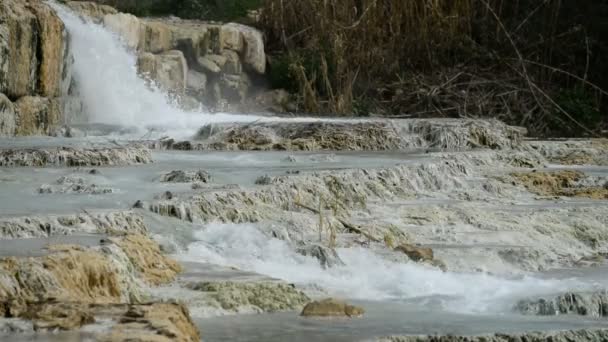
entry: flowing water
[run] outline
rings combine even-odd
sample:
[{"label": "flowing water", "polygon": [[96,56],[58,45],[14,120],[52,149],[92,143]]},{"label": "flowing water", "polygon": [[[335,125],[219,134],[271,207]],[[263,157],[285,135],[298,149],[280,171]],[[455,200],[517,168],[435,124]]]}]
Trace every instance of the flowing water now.
[{"label": "flowing water", "polygon": [[[547,274],[504,276],[476,273],[445,272],[426,266],[392,260],[378,251],[361,247],[343,247],[336,250],[344,265],[324,270],[315,259],[297,254],[289,242],[266,235],[264,225],[281,224],[264,222],[242,224],[190,223],[145,212],[146,222],[151,232],[160,239],[175,240],[177,247],[175,257],[182,261],[235,267],[293,283],[303,289],[350,299],[365,307],[367,314],[362,319],[333,321],[304,319],[292,312],[286,313],[224,317],[195,317],[207,341],[352,341],[393,334],[470,334],[540,330],[551,330],[605,326],[605,321],[570,317],[542,318],[517,315],[512,312],[513,303],[519,298],[606,286],[608,280],[604,269],[585,273],[562,270]],[[433,157],[416,151],[356,153],[218,152],[170,152],[153,152],[154,164],[123,167],[101,167],[96,174],[88,174],[89,169],[47,168],[0,168],[0,214],[4,216],[71,213],[96,209],[128,209],[138,200],[150,200],[160,193],[170,191],[184,197],[194,193],[189,184],[161,183],[158,178],[169,171],[203,169],[211,173],[215,187],[235,184],[244,188],[254,188],[257,177],[284,175],[293,169],[305,173],[363,168],[375,168],[434,161]],[[157,88],[150,87],[137,75],[135,55],[126,49],[117,36],[99,25],[86,21],[57,4],[52,3],[70,32],[75,80],[90,122],[110,125],[133,126],[141,130],[162,128],[172,136],[188,136],[205,124],[220,122],[246,122],[274,119],[243,115],[215,114],[182,111]],[[102,194],[39,194],[39,188],[45,184],[54,184],[62,177],[75,175],[113,192]],[[110,142],[105,136],[78,139],[36,138],[0,140],[3,147],[96,146]],[[441,203],[450,203],[446,197],[427,198],[391,203],[395,207],[410,206],[414,208]],[[78,340],[86,335],[70,333],[50,337],[27,337],[22,340]],[[480,202],[488,211],[529,210],[524,209]],[[539,205],[527,199],[520,205]],[[598,174],[605,174],[605,169],[592,169]],[[43,242],[32,240],[29,248]],[[394,208],[386,204],[387,215]]]}]

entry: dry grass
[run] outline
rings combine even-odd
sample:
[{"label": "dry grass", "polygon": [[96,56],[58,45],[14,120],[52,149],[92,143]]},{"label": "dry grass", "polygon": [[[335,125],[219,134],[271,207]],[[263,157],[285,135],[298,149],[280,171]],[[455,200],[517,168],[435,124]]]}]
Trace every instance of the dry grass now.
[{"label": "dry grass", "polygon": [[555,97],[561,86],[576,83],[598,96],[598,106],[606,92],[590,81],[590,52],[587,41],[587,65],[582,68],[573,51],[585,42],[574,28],[560,26],[565,9],[559,1],[532,0],[511,2],[499,0],[265,0],[262,20],[270,42],[281,42],[275,48],[288,60],[289,70],[298,88],[301,111],[318,113],[327,112],[340,115],[365,114],[454,117],[492,117],[528,127],[532,134],[543,135],[558,126],[569,126],[581,134],[594,135],[601,129],[578,118],[579,114],[564,106]]}]

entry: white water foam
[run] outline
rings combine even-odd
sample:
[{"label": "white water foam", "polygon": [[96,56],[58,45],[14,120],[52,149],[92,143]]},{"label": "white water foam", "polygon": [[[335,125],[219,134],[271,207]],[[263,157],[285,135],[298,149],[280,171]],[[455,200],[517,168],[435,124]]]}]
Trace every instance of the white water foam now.
[{"label": "white water foam", "polygon": [[209,224],[205,230],[194,234],[199,241],[191,244],[186,252],[178,257],[183,260],[205,262],[227,266],[233,266],[281,279],[304,286],[313,285],[320,286],[330,294],[349,298],[367,300],[402,300],[426,297],[442,299],[445,309],[463,312],[509,311],[517,299],[535,295],[549,294],[570,290],[591,287],[574,279],[566,280],[550,280],[528,277],[517,279],[507,279],[484,274],[471,274],[444,272],[414,263],[402,263],[390,261],[365,248],[344,248],[336,250],[346,265],[325,270],[321,267],[316,259],[298,254],[284,241],[266,236],[252,224]]},{"label": "white water foam", "polygon": [[171,130],[186,130],[191,134],[205,124],[223,122],[245,122],[258,120],[260,117],[245,115],[198,113],[190,113],[177,108],[167,95],[157,88],[148,86],[145,81],[138,76],[135,55],[125,47],[119,36],[104,27],[83,18],[61,5],[51,1],[50,5],[54,8],[64,23],[70,35],[70,46],[74,59],[73,72],[79,94],[84,105],[86,114],[90,122],[116,125],[131,126],[139,128]]}]

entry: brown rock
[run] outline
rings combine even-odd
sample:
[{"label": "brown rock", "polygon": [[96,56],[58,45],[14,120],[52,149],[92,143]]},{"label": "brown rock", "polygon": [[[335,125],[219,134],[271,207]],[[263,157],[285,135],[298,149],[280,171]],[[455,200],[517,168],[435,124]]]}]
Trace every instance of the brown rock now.
[{"label": "brown rock", "polygon": [[99,340],[103,341],[120,342],[120,341],[163,342],[177,341],[184,342],[196,342],[200,341],[200,333],[190,317],[188,309],[183,304],[169,303],[157,303],[149,305],[135,305],[130,307],[120,320],[120,323],[114,326],[110,332],[104,336],[100,336]]},{"label": "brown rock", "polygon": [[15,135],[46,135],[51,133],[55,128],[59,122],[61,114],[60,104],[58,100],[34,96],[23,96],[15,104],[16,128]]},{"label": "brown rock", "polygon": [[60,302],[51,301],[45,302],[30,304],[25,312],[18,317],[34,321],[34,326],[35,330],[45,329],[50,330],[60,329],[61,330],[72,330],[77,329],[87,324],[95,323],[95,320],[92,311],[87,304],[68,302]]},{"label": "brown rock", "polygon": [[15,111],[13,103],[3,94],[0,93],[0,136],[12,136],[15,134],[16,122]]},{"label": "brown rock", "polygon": [[365,313],[363,308],[347,304],[347,303],[333,298],[330,298],[319,301],[315,301],[310,303],[305,306],[301,314],[302,316],[309,317],[352,317],[361,316]]},{"label": "brown rock", "polygon": [[60,91],[60,84],[63,73],[64,57],[66,45],[63,23],[49,6],[41,2],[16,0],[5,0],[0,3],[0,93],[6,94],[9,98],[14,99],[24,96],[37,94],[48,97],[58,96]]},{"label": "brown rock", "polygon": [[417,262],[420,261],[434,261],[434,254],[432,248],[425,248],[416,246],[409,244],[401,244],[395,248],[395,251],[401,252],[405,254],[412,260]]},{"label": "brown rock", "polygon": [[120,239],[112,239],[127,255],[130,260],[140,273],[143,278],[153,285],[157,285],[169,282],[175,279],[176,275],[183,270],[181,266],[175,261],[169,258],[163,254],[158,244],[157,244],[145,235],[133,234]]},{"label": "brown rock", "polygon": [[585,187],[577,186],[577,182],[585,178],[585,174],[579,171],[565,170],[553,172],[538,172],[512,173],[511,176],[516,184],[521,184],[528,190],[534,193],[544,196],[556,196],[579,197],[598,199],[608,199],[608,189],[604,186],[599,186]]}]

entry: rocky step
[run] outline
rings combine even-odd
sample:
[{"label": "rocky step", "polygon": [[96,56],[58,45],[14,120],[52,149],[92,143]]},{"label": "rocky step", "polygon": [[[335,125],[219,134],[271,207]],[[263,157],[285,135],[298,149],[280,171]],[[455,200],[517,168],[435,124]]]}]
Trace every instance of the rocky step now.
[{"label": "rocky step", "polygon": [[47,238],[59,235],[84,234],[104,234],[135,233],[144,234],[147,232],[144,222],[143,216],[133,211],[107,211],[101,210],[75,214],[57,215],[36,215],[26,216],[4,217],[0,217],[0,240],[6,239],[29,238]]},{"label": "rocky step", "polygon": [[501,334],[478,336],[455,336],[451,335],[421,336],[398,336],[381,338],[376,341],[381,342],[509,342],[522,341],[545,342],[591,342],[604,341],[608,340],[608,330],[604,329],[600,329],[594,330],[591,329],[587,330],[580,330],[549,332],[535,332],[515,334]]},{"label": "rocky step", "polygon": [[521,129],[492,120],[436,119],[381,120],[377,119],[361,120],[328,120],[302,119],[281,121],[265,119],[251,123],[230,123],[207,125],[199,130],[196,141],[176,141],[171,139],[149,142],[148,147],[159,149],[192,150],[283,150],[306,151],[332,150],[337,151],[395,150],[419,148],[442,149],[463,149],[480,148],[505,149],[518,146],[525,132]]},{"label": "rocky step", "polygon": [[565,314],[570,314],[594,317],[608,317],[608,291],[604,290],[603,291],[587,292],[572,292],[559,295],[532,299],[521,300],[516,306],[516,310],[525,314],[549,316]]},{"label": "rocky step", "polygon": [[56,167],[60,166],[67,167],[108,166],[121,166],[152,163],[152,158],[150,152],[147,148],[140,146],[123,146],[96,148],[87,148],[69,147],[30,148],[0,149],[0,167]]}]

